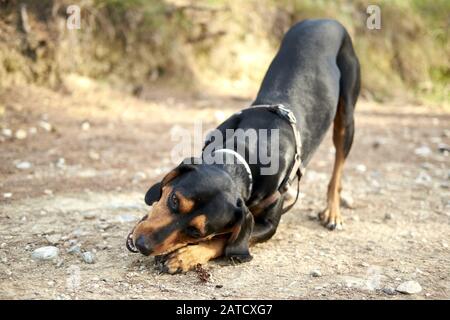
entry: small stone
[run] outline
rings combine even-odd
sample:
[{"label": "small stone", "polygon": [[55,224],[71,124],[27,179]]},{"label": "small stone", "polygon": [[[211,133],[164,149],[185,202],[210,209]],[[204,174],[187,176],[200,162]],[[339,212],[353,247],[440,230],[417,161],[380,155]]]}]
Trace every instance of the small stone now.
[{"label": "small stone", "polygon": [[134,176],[133,175],[132,183],[135,184],[146,179],[147,177],[147,175],[143,172],[136,172]]},{"label": "small stone", "polygon": [[2,249],[6,247],[8,245],[5,243],[1,243],[0,248],[2,248]]},{"label": "small stone", "polygon": [[227,118],[225,113],[222,111],[216,111],[214,114],[216,121],[220,123],[221,122],[222,122]]},{"label": "small stone", "polygon": [[51,235],[46,235],[45,238],[50,244],[54,244],[53,245],[58,243],[61,239],[61,235],[59,234],[55,234]]},{"label": "small stone", "polygon": [[128,214],[124,214],[117,217],[117,221],[121,223],[126,223],[133,222],[137,220],[138,220],[138,218],[132,215]]},{"label": "small stone", "polygon": [[341,195],[341,202],[344,207],[350,209],[354,208],[354,201],[352,197],[349,193],[345,192],[342,192]]},{"label": "small stone", "polygon": [[393,214],[388,212],[387,212],[384,217],[385,220],[389,220],[393,219]]},{"label": "small stone", "polygon": [[57,247],[51,246],[45,246],[37,249],[33,251],[31,257],[35,260],[43,260],[41,261],[49,260],[53,260],[57,258],[59,253],[59,249]]},{"label": "small stone", "polygon": [[7,128],[3,128],[5,129],[2,129],[2,135],[8,138],[12,137],[12,130]]},{"label": "small stone", "polygon": [[369,267],[369,264],[365,262],[363,262],[362,261],[361,266],[365,267]]},{"label": "small stone", "polygon": [[76,244],[72,246],[68,249],[67,248],[67,253],[71,254],[75,254],[76,255],[81,254],[81,246],[78,244]]},{"label": "small stone", "polygon": [[415,149],[414,152],[416,155],[420,156],[425,157],[431,154],[431,149],[429,147],[425,146],[421,146],[421,147]]},{"label": "small stone", "polygon": [[32,165],[30,162],[26,161],[21,161],[16,164],[16,168],[22,170],[30,169]]},{"label": "small stone", "polygon": [[308,215],[308,219],[311,220],[318,220],[318,214],[315,212],[310,212]]},{"label": "small stone", "polygon": [[388,295],[396,295],[397,293],[397,292],[394,288],[390,287],[386,287],[382,289],[383,292]]},{"label": "small stone", "polygon": [[56,163],[56,166],[60,168],[64,168],[65,166],[65,159],[63,158],[59,158]]},{"label": "small stone", "polygon": [[45,189],[44,192],[46,195],[53,195],[53,191],[49,189]]},{"label": "small stone", "polygon": [[426,173],[427,172],[421,171],[415,180],[415,183],[419,185],[425,185],[429,184],[432,180],[431,176]]},{"label": "small stone", "polygon": [[94,264],[95,262],[95,255],[92,253],[88,251],[82,254],[82,257],[85,263],[90,264]]},{"label": "small stone", "polygon": [[59,268],[63,265],[64,261],[62,258],[60,258],[57,260],[56,267]]},{"label": "small stone", "polygon": [[11,198],[13,194],[8,192],[9,193],[4,193],[3,196],[5,199],[10,198]]},{"label": "small stone", "polygon": [[91,220],[96,218],[96,216],[95,212],[91,211],[86,212],[82,213],[83,218],[87,220]]},{"label": "small stone", "polygon": [[450,152],[450,146],[446,144],[442,143],[439,143],[438,148],[438,149],[441,153]]},{"label": "small stone", "polygon": [[53,130],[53,126],[49,123],[46,121],[40,121],[38,124],[41,128],[48,132],[51,132]]},{"label": "small stone", "polygon": [[322,276],[322,272],[321,274],[320,270],[314,269],[316,270],[312,270],[310,273],[311,276],[314,277],[320,277]]},{"label": "small stone", "polygon": [[90,151],[89,152],[89,158],[93,160],[99,160],[100,158],[100,154],[92,150]]},{"label": "small stone", "polygon": [[84,121],[81,125],[81,129],[84,131],[88,131],[89,130],[91,126],[89,122],[88,121]]},{"label": "small stone", "polygon": [[398,292],[406,294],[414,294],[418,293],[422,291],[422,287],[421,286],[418,282],[414,281],[408,281],[401,283],[396,289]]},{"label": "small stone", "polygon": [[25,130],[21,129],[20,129],[16,131],[15,136],[16,139],[21,140],[25,139],[27,136],[27,132]]},{"label": "small stone", "polygon": [[363,173],[367,171],[367,167],[363,164],[360,164],[356,166],[356,170],[359,172]]}]

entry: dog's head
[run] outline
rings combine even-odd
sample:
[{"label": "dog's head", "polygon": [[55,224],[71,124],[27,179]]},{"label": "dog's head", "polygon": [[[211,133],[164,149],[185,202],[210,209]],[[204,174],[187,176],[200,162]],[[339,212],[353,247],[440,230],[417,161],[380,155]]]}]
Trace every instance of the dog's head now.
[{"label": "dog's head", "polygon": [[145,196],[145,203],[152,206],[151,212],[142,218],[129,235],[127,239],[127,248],[131,251],[154,256],[165,254],[187,245],[207,240],[215,236],[223,234],[229,234],[229,239],[225,252],[226,256],[247,260],[251,258],[248,248],[248,243],[253,227],[253,217],[238,193],[235,185],[229,174],[215,166],[203,164],[186,164],[182,163],[149,189]]}]

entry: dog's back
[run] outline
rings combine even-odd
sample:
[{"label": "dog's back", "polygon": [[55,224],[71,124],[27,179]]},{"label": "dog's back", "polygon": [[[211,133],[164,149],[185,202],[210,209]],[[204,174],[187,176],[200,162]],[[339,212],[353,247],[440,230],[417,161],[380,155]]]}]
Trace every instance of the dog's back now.
[{"label": "dog's back", "polygon": [[[343,91],[359,91],[359,64],[353,49],[350,37],[344,27],[338,22],[334,20],[305,20],[295,25],[286,33],[279,50],[266,73],[259,92],[254,104],[283,104],[293,110],[298,120],[298,127],[301,133],[303,148],[303,160],[307,163],[335,117],[339,99],[344,95],[357,96],[357,93]],[[354,75],[353,79],[346,79],[349,69]],[[354,105],[355,101],[349,103]]]}]

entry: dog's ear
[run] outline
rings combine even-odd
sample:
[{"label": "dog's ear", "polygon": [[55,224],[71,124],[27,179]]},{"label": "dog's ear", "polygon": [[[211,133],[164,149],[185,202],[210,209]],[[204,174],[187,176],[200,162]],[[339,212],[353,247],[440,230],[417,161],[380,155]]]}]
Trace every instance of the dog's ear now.
[{"label": "dog's ear", "polygon": [[253,216],[242,200],[243,199],[238,199],[237,206],[235,212],[237,219],[230,238],[225,249],[225,256],[233,260],[237,260],[239,262],[246,262],[251,260],[252,258],[249,251],[249,243],[250,237],[252,233],[254,224],[254,220]]},{"label": "dog's ear", "polygon": [[159,201],[162,194],[162,188],[173,180],[177,177],[186,172],[195,169],[195,164],[199,162],[197,158],[186,158],[180,165],[168,173],[162,180],[162,181],[155,184],[146,192],[145,199],[145,203],[150,206],[155,202]]},{"label": "dog's ear", "polygon": [[146,192],[145,197],[145,203],[150,206],[155,202],[159,201],[162,191],[162,186],[161,188],[162,183],[160,182],[159,182],[155,184]]}]

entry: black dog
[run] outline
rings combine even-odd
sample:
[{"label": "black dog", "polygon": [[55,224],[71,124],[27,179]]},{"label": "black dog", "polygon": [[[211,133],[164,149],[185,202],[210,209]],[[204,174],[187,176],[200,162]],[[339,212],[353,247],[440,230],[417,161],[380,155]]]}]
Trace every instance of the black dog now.
[{"label": "black dog", "polygon": [[[246,141],[237,141],[238,148],[232,150],[224,148],[235,136],[227,137],[220,141],[208,140],[202,155],[221,155],[226,164],[200,164],[184,162],[168,174],[148,191],[145,198],[146,203],[153,206],[152,213],[141,220],[127,238],[127,247],[134,252],[139,251],[145,255],[161,256],[164,270],[170,273],[185,271],[219,256],[224,256],[241,261],[250,261],[249,245],[269,239],[274,235],[282,214],[292,206],[292,198],[288,191],[295,176],[300,181],[303,166],[307,164],[334,120],[333,140],[336,151],[333,173],[328,188],[328,206],[319,216],[323,224],[331,230],[342,227],[342,220],[339,207],[342,169],[352,144],[354,132],[354,109],[360,89],[360,67],[349,36],[342,24],[332,20],[307,20],[293,26],[284,37],[279,51],[269,67],[257,97],[252,106],[229,118],[217,128],[225,138],[227,129],[241,130],[277,129],[279,133],[279,165],[276,174],[267,175],[260,173],[263,166],[259,153],[263,147],[270,154],[270,142],[262,145]],[[256,164],[248,161],[252,158],[257,159]]]}]

